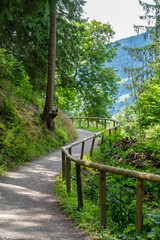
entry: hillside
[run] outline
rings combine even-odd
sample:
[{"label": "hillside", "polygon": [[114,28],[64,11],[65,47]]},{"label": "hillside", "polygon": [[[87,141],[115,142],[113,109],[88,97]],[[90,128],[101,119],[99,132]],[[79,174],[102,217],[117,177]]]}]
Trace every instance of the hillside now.
[{"label": "hillside", "polygon": [[[76,138],[76,133],[69,119],[60,111],[55,119],[56,130],[52,132],[48,130],[45,124],[41,119],[40,114],[40,106],[35,106],[27,102],[27,99],[23,100],[23,89],[18,87],[19,93],[17,91],[17,87],[13,84],[6,80],[5,83],[12,91],[5,87],[1,81],[0,86],[0,174],[1,174],[8,169],[13,168],[24,163],[26,161],[32,160],[34,158],[53,151],[63,145]],[[20,94],[21,89],[21,96]]]},{"label": "hillside", "polygon": [[131,67],[133,63],[134,67],[136,67],[140,66],[141,63],[137,61],[135,62],[134,60],[134,63],[128,54],[123,48],[123,47],[138,48],[142,47],[151,43],[151,39],[147,38],[148,39],[145,39],[143,34],[140,35],[132,36],[128,38],[122,39],[118,41],[115,42],[119,44],[119,46],[117,52],[117,54],[114,59],[112,63],[106,63],[107,68],[108,67],[112,67],[116,69],[118,74],[122,80],[119,84],[119,89],[117,93],[116,100],[116,101],[113,108],[109,111],[112,116],[116,113],[120,111],[123,107],[126,99],[129,104],[131,104],[133,100],[129,95],[130,94],[129,90],[127,90],[125,86],[130,83],[130,80],[127,79],[127,75],[124,72],[122,67],[124,66],[127,67]]},{"label": "hillside", "polygon": [[43,109],[44,100],[43,95],[39,92],[34,91],[29,81],[29,78],[26,73],[21,62],[19,62],[11,55],[6,55],[4,51],[0,51],[1,60],[0,65],[1,72],[0,70],[0,175],[10,168],[13,168],[24,163],[25,162],[49,152],[53,151],[63,145],[76,138],[76,133],[69,119],[60,111],[55,119],[56,131],[50,131],[48,130],[44,121],[42,121],[41,116]]}]

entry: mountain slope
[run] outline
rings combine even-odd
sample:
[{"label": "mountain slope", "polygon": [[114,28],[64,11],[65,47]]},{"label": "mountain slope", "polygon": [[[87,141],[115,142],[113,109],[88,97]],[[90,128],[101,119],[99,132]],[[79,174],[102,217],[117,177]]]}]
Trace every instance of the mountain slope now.
[{"label": "mountain slope", "polygon": [[114,59],[112,63],[106,63],[106,67],[112,67],[117,70],[117,73],[122,80],[119,84],[119,89],[117,93],[116,101],[113,108],[110,111],[111,116],[120,111],[123,107],[126,99],[129,104],[131,104],[133,100],[132,97],[129,96],[130,92],[131,91],[127,90],[125,86],[130,83],[130,81],[127,77],[123,70],[123,66],[126,67],[131,67],[133,64],[135,68],[136,67],[140,66],[141,63],[137,61],[133,61],[127,52],[127,51],[124,50],[124,47],[135,48],[140,48],[145,46],[151,43],[151,39],[149,38],[145,39],[143,34],[140,35],[132,36],[128,38],[122,39],[118,41],[114,42],[119,44],[118,51],[117,49],[117,54]]}]

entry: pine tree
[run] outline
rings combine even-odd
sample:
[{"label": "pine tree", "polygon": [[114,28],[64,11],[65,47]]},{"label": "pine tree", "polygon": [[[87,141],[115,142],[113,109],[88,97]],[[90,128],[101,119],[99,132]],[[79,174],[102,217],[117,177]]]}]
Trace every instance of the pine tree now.
[{"label": "pine tree", "polygon": [[130,87],[132,91],[132,93],[135,98],[135,100],[137,100],[139,95],[144,92],[144,86],[150,82],[152,82],[153,72],[150,67],[150,63],[155,60],[158,56],[159,54],[157,50],[157,45],[159,45],[160,23],[160,7],[159,0],[154,0],[154,4],[149,4],[139,0],[140,5],[143,7],[144,13],[145,11],[144,16],[140,16],[140,19],[147,21],[147,25],[134,26],[135,30],[139,33],[143,33],[144,35],[144,41],[146,37],[147,38],[152,38],[152,43],[141,48],[128,48],[126,47],[125,49],[129,54],[134,63],[134,61],[138,61],[140,65],[141,66],[135,67],[133,66],[129,67],[125,67],[124,65],[124,70],[127,74],[130,79],[131,79],[132,83]]},{"label": "pine tree", "polygon": [[[144,39],[148,37],[152,39],[152,43],[142,48],[126,48],[126,49],[133,60],[137,61],[141,64],[140,67],[130,68],[124,68],[124,70],[128,75],[132,82],[130,88],[132,89],[132,93],[136,101],[134,105],[134,109],[137,116],[137,120],[139,124],[139,129],[140,137],[144,127],[145,113],[146,109],[147,109],[146,116],[149,116],[147,119],[151,119],[148,111],[149,107],[145,108],[147,105],[145,102],[146,99],[151,100],[151,98],[147,97],[147,88],[151,89],[155,82],[155,71],[153,71],[153,66],[159,59],[159,50],[160,44],[159,40],[160,28],[160,7],[159,0],[154,0],[154,4],[149,4],[143,1],[139,0],[140,5],[143,7],[144,12],[144,16],[141,16],[140,19],[147,21],[147,25],[135,26],[135,30],[139,33],[144,33]],[[148,90],[148,94],[149,94],[154,92]],[[150,104],[148,101],[148,106]],[[152,113],[153,118],[153,110]],[[155,109],[157,108],[152,108]]]}]

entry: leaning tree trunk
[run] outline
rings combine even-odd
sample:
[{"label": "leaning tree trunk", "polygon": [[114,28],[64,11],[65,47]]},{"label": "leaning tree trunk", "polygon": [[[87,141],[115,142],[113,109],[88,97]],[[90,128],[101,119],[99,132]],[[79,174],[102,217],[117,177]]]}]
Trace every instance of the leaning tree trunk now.
[{"label": "leaning tree trunk", "polygon": [[44,113],[43,114],[46,121],[47,127],[51,130],[55,129],[54,124],[53,116],[50,112],[53,106],[54,96],[54,89],[55,73],[55,69],[56,51],[56,6],[54,5],[50,10],[50,19],[49,34],[49,38],[48,57],[48,74],[47,85],[46,100],[45,104]]}]

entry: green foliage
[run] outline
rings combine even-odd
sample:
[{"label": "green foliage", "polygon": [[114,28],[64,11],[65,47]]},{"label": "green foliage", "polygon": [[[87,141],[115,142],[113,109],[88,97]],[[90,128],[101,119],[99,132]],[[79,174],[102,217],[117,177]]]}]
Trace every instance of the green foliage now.
[{"label": "green foliage", "polygon": [[77,136],[72,126],[72,124],[66,116],[60,111],[55,121],[56,127],[56,131],[53,133],[48,131],[44,123],[40,119],[40,115],[43,108],[43,97],[39,93],[34,91],[29,81],[29,77],[27,75],[21,62],[16,59],[12,54],[3,49],[0,49],[0,66],[1,70],[0,75],[0,86],[1,90],[0,95],[0,147],[1,151],[0,158],[0,172],[3,173],[3,170],[14,167],[43,154],[53,151],[62,145],[76,138]]},{"label": "green foliage", "polygon": [[149,138],[153,138],[160,139],[160,125],[158,124],[155,125],[150,128],[148,128],[144,131],[146,132],[146,136]]},{"label": "green foliage", "polygon": [[147,84],[147,85],[143,94],[140,95],[138,100],[135,104],[135,109],[141,109],[140,112],[140,117],[139,122],[140,120],[140,125],[144,128],[150,127],[160,123],[160,118],[159,120],[160,112],[159,106],[160,104],[160,76],[157,76],[157,79],[151,84]]},{"label": "green foliage", "polygon": [[[65,124],[68,120],[63,123],[61,121],[61,112],[56,120],[56,124],[57,128],[54,133],[48,131],[45,125],[40,120],[38,116],[35,117],[28,109],[23,108],[23,110],[18,112],[19,113],[13,112],[6,112],[10,114],[4,117],[1,114],[1,120],[3,120],[3,124],[0,125],[0,145],[1,153],[0,157],[1,161],[0,168],[5,169],[14,167],[34,158],[49,152],[53,151],[64,144],[68,143],[68,141],[75,139],[76,135],[71,125],[71,124],[66,126]],[[61,125],[58,129],[58,126],[61,122]],[[66,118],[63,114],[63,118],[66,119]]]},{"label": "green foliage", "polygon": [[[0,46],[5,48],[13,52],[14,56],[23,62],[25,69],[27,73],[31,78],[30,80],[34,88],[44,90],[46,83],[47,64],[48,58],[48,42],[49,20],[49,15],[50,9],[52,5],[55,1],[42,1],[33,0],[23,1],[11,0],[7,5],[4,0],[0,0],[0,6],[0,26],[1,30],[0,39]],[[61,41],[63,42],[64,53],[66,46],[65,42],[68,38],[63,39],[64,35],[60,37],[62,28],[64,29],[62,25],[63,23],[67,25],[67,22],[74,21],[80,21],[80,18],[83,12],[82,7],[84,4],[84,0],[70,1],[65,1],[60,0],[56,1],[57,9],[57,18],[58,28],[56,28],[61,30],[57,32],[57,43],[61,49],[61,44],[58,43]],[[67,53],[67,58],[66,58],[66,54],[62,56],[67,59],[69,55]],[[63,57],[63,62],[65,67],[65,62]],[[56,55],[60,58],[59,54]],[[59,23],[61,27],[59,29]],[[66,29],[67,32],[67,26]]]},{"label": "green foliage", "polygon": [[[94,21],[88,23],[80,18],[83,12],[82,7],[85,2],[84,0],[72,1],[64,1],[56,0],[57,10],[57,25],[56,58],[55,91],[55,104],[64,110],[71,110],[75,109],[76,115],[78,111],[82,114],[96,116],[108,116],[106,105],[110,106],[113,102],[114,96],[117,86],[117,77],[113,68],[105,68],[105,62],[112,60],[115,55],[116,48],[110,41],[114,34],[114,32],[109,24],[104,24]],[[22,1],[12,0],[6,5],[4,0],[1,0],[0,16],[1,20],[0,24],[1,28],[0,42],[0,46],[11,51],[17,60],[22,61],[25,70],[30,78],[29,80],[33,87],[44,92],[46,88],[47,62],[48,60],[48,21],[50,8],[53,1]],[[80,111],[76,109],[80,107]],[[81,106],[78,104],[82,102]]]},{"label": "green foliage", "polygon": [[140,152],[144,152],[144,151],[148,154],[154,154],[154,152],[158,152],[160,149],[160,145],[157,141],[153,141],[152,139],[152,141],[148,140],[143,140],[141,141],[140,141],[135,145],[132,147],[135,151]]},{"label": "green foliage", "polygon": [[115,55],[116,47],[110,41],[114,33],[110,25],[94,21],[90,23],[79,23],[60,21],[57,26],[62,31],[58,31],[57,36],[58,39],[57,44],[57,61],[55,90],[56,94],[55,97],[56,104],[62,106],[62,98],[67,102],[67,110],[71,109],[70,113],[72,114],[89,116],[108,116],[107,112],[106,103],[108,106],[112,103],[117,87],[117,83],[118,79],[113,69],[104,67],[106,61],[111,61]]},{"label": "green foliage", "polygon": [[139,136],[139,133],[140,129],[139,124],[137,120],[137,117],[134,110],[133,111],[132,107],[127,104],[127,102],[126,101],[124,109],[120,112],[115,115],[114,118],[118,120],[121,124],[121,134],[125,136],[135,136],[135,137]]},{"label": "green foliage", "polygon": [[[159,101],[158,98],[158,94],[155,90],[150,96],[150,85],[148,85],[148,89],[146,86],[146,91],[141,95],[140,95],[138,100],[133,104],[135,105],[130,106],[126,103],[123,110],[115,115],[114,118],[118,120],[121,124],[121,134],[124,136],[128,136],[141,137],[142,139],[145,137],[150,138],[154,138],[159,139],[160,135],[159,117],[159,110],[157,102]],[[155,87],[156,89],[156,84]]]},{"label": "green foliage", "polygon": [[[66,192],[66,187],[65,182],[63,182],[61,178],[58,178],[54,189],[62,205],[62,207],[69,217],[73,219],[77,222],[79,227],[83,227],[87,233],[93,234],[97,239],[127,239],[135,239],[136,236],[138,240],[139,239],[159,239],[160,214],[158,210],[154,210],[149,207],[148,203],[144,203],[144,222],[142,230],[140,234],[135,234],[135,219],[136,197],[136,184],[134,180],[130,178],[125,178],[108,174],[107,177],[106,188],[107,186],[107,229],[99,229],[99,211],[98,207],[99,183],[97,172],[88,173],[86,178],[83,177],[83,190],[84,208],[78,211],[77,196],[77,192],[75,181],[75,177],[74,168],[73,166],[71,185],[71,193],[68,195]],[[151,193],[154,193],[155,189],[151,188]],[[159,206],[157,202],[155,206]]]},{"label": "green foliage", "polygon": [[[99,212],[98,208],[99,204],[99,184],[98,171],[93,170],[83,167],[81,168],[82,178],[82,186],[83,192],[84,208],[78,211],[76,180],[75,168],[72,164],[71,179],[71,194],[66,194],[66,183],[60,178],[58,178],[56,183],[55,190],[64,210],[69,216],[77,222],[79,227],[85,228],[86,232],[94,235],[97,239],[101,239],[105,240],[110,239],[122,239],[127,240],[144,239],[148,239],[158,240],[160,236],[159,226],[160,228],[160,213],[159,209],[160,199],[160,188],[159,184],[149,182],[145,180],[144,191],[143,217],[144,219],[142,229],[140,233],[135,233],[136,196],[136,190],[137,186],[135,179],[120,176],[109,173],[107,173],[106,186],[107,191],[106,195],[107,213],[107,229],[99,229]],[[137,142],[137,143],[129,148],[124,152],[121,147],[122,146],[110,148],[110,142],[115,143],[115,135],[111,137],[105,134],[104,143],[99,145],[99,147],[95,150],[92,158],[91,159],[87,153],[84,157],[85,161],[99,162],[100,163],[132,170],[136,170],[134,166],[125,165],[126,155],[130,149],[141,153],[145,151],[152,156],[156,150],[159,154],[159,147],[158,142],[146,141]],[[122,161],[118,162],[113,158],[110,157],[111,150],[114,155],[122,157]],[[146,167],[146,172],[155,173],[159,173],[159,169],[151,168]],[[116,135],[116,141],[122,138],[120,137],[122,136]]]},{"label": "green foliage", "polygon": [[[2,90],[0,98],[0,163],[0,172],[1,174],[9,168],[13,168],[18,165],[20,165],[27,161],[44,154],[52,151],[63,145],[76,138],[77,136],[72,126],[72,124],[69,120],[63,113],[59,112],[58,116],[55,121],[56,127],[56,131],[53,133],[48,131],[44,123],[40,119],[38,112],[38,108],[34,106],[29,104],[23,94],[18,96],[17,95],[17,86],[13,85],[9,81],[5,81],[7,87]],[[18,90],[23,93],[23,86],[18,86]],[[11,90],[6,92],[9,86],[13,86]],[[34,94],[32,96],[34,99]],[[32,99],[29,100],[32,102]]]},{"label": "green foliage", "polygon": [[[159,54],[158,56],[160,46],[158,41],[155,47],[155,51],[157,52],[157,56],[156,56],[154,61],[151,61],[150,65],[150,69],[151,69],[153,74],[152,78],[148,78],[148,80],[144,87],[144,92],[141,94],[136,102],[134,107],[135,111],[139,110],[139,121],[141,128],[145,129],[152,128],[159,124],[160,123],[159,118],[160,113],[159,109],[160,99],[160,79],[159,60]],[[158,131],[157,134],[155,135],[158,135]]]},{"label": "green foliage", "polygon": [[27,75],[21,62],[16,60],[12,54],[8,52],[4,49],[0,49],[0,69],[1,67],[0,77],[1,81],[3,79],[8,79],[17,86],[21,86],[25,85],[26,88],[28,83],[29,85],[29,79]]},{"label": "green foliage", "polygon": [[[0,75],[0,88],[4,89],[9,95],[8,100],[9,98],[9,105],[12,105],[12,101],[13,99],[13,103],[15,98],[19,97],[19,102],[21,101],[22,104],[26,101],[31,104],[37,105],[38,106],[39,104],[37,96],[37,93],[33,91],[33,88],[29,81],[29,78],[27,74],[24,69],[23,65],[20,61],[16,60],[14,56],[10,53],[9,53],[4,49],[0,49],[0,66],[1,70]],[[4,105],[4,109],[5,107],[7,112],[9,110],[7,106],[7,100],[5,100]],[[1,105],[1,112],[3,107]]]},{"label": "green foliage", "polygon": [[[22,9],[16,5],[11,8],[7,10],[7,6],[5,10],[9,13],[2,15],[5,17],[1,21],[1,29],[2,29],[0,37],[0,46],[5,48],[9,50],[13,53],[17,60],[22,61],[26,71],[29,76],[33,78],[29,81],[31,81],[34,87],[36,83],[40,85],[42,77],[41,76],[45,76],[47,67],[47,48],[48,26],[47,28],[48,22],[48,18],[47,7],[45,3],[43,7],[43,14],[41,9],[39,16],[35,13],[33,17],[26,16],[24,12],[26,10],[26,6],[23,10],[23,15],[22,13]],[[44,23],[40,22],[39,19],[40,18]],[[45,26],[45,31],[42,30]],[[33,79],[36,81],[34,83]]]},{"label": "green foliage", "polygon": [[17,105],[13,102],[8,98],[8,99],[3,100],[3,101],[0,106],[0,114],[2,118],[6,121],[8,121],[12,123],[12,122],[16,122],[18,124],[20,121],[20,119],[17,113],[16,106]]},{"label": "green foliage", "polygon": [[76,95],[77,94],[75,89],[63,88],[59,86],[59,87],[56,88],[55,95],[55,99],[54,101],[56,106],[57,106],[61,109],[67,114],[69,113],[67,112],[73,112],[73,105],[72,105],[73,103],[76,99],[77,98]]},{"label": "green foliage", "polygon": [[89,199],[85,198],[84,201],[84,207],[82,210],[78,211],[77,200],[76,189],[75,180],[73,180],[71,181],[72,187],[72,193],[68,195],[66,192],[66,188],[65,184],[62,180],[60,176],[58,179],[57,177],[56,183],[54,186],[54,190],[57,194],[58,199],[59,199],[61,202],[63,198],[62,207],[64,209],[65,213],[69,215],[69,217],[73,219],[74,217],[78,223],[78,227],[82,227],[85,228],[87,233],[95,232],[93,231],[95,230],[93,229],[98,228],[99,222],[98,212],[99,212],[98,206],[96,206],[93,202],[91,206]]},{"label": "green foliage", "polygon": [[72,141],[78,137],[77,134],[77,133],[74,128],[71,121],[70,120],[60,109],[58,113],[58,118],[55,118],[56,130],[57,132],[58,130],[60,134],[60,136],[61,134],[65,141],[66,137],[67,138],[67,142]]},{"label": "green foliage", "polygon": [[[139,17],[148,21],[148,26],[139,25],[141,26],[135,26],[135,29],[139,32],[141,30],[145,31],[145,37],[149,37],[152,39],[152,43],[142,48],[130,48],[126,49],[129,53],[133,61],[131,68],[124,68],[132,82],[131,86],[132,92],[134,96],[136,101],[133,106],[133,108],[136,117],[135,126],[137,122],[140,129],[140,134],[144,131],[152,128],[159,124],[159,117],[160,113],[159,109],[160,99],[160,82],[159,59],[159,52],[160,46],[159,41],[160,33],[159,35],[160,21],[159,14],[160,8],[159,1],[154,0],[152,4],[141,1],[139,1],[140,5],[144,8],[144,16]],[[136,66],[133,66],[134,60],[141,62],[141,67],[137,68]]]},{"label": "green foliage", "polygon": [[79,27],[80,30],[83,26],[83,31],[79,31],[80,46],[79,54],[74,72],[75,79],[75,83],[78,88],[78,92],[76,104],[78,105],[78,111],[80,115],[91,116],[96,116],[107,117],[107,109],[113,102],[115,91],[116,93],[118,79],[115,72],[112,68],[105,68],[105,61],[111,61],[115,55],[116,49],[114,45],[109,42],[112,37],[114,33],[112,30],[110,25],[99,23],[101,22],[92,21],[91,23],[83,24],[82,23]]},{"label": "green foliage", "polygon": [[74,119],[73,122],[73,126],[76,128],[84,129],[90,131],[95,132],[99,132],[104,130],[104,124],[103,120],[98,120],[98,129],[96,126],[96,120],[91,120],[90,118],[89,122],[89,126],[88,128],[87,119],[81,119],[81,121],[78,119]]},{"label": "green foliage", "polygon": [[[124,69],[128,76],[131,80],[131,83],[129,87],[132,91],[132,94],[135,98],[135,100],[139,99],[139,95],[143,94],[145,90],[146,83],[153,83],[154,75],[153,69],[150,66],[151,62],[159,58],[159,39],[160,35],[159,33],[160,23],[159,14],[160,8],[159,1],[155,0],[151,1],[154,3],[149,3],[140,0],[139,3],[143,8],[144,12],[144,16],[140,16],[140,19],[145,19],[148,24],[148,26],[144,26],[143,23],[139,26],[133,26],[139,35],[140,31],[144,33],[144,38],[148,38],[152,39],[152,43],[145,46],[141,48],[125,48],[128,52],[132,60],[130,65],[132,66],[128,67],[124,67]],[[139,66],[137,68],[137,64],[134,64],[138,61],[139,62]]]}]

